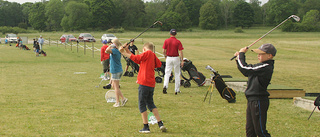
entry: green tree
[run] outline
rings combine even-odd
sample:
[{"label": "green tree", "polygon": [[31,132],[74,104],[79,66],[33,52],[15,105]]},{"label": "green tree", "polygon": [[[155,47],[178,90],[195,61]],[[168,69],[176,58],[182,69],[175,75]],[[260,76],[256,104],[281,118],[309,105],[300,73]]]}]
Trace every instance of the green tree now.
[{"label": "green tree", "polygon": [[211,29],[209,30],[217,29],[218,25],[218,15],[216,13],[215,8],[212,2],[210,1],[209,1],[201,7],[200,11],[200,15],[199,24],[200,28],[205,29]]},{"label": "green tree", "polygon": [[188,11],[183,1],[180,1],[176,6],[174,12],[179,13],[182,21],[183,22],[181,27],[185,29],[190,27],[191,25],[191,20],[190,22]]},{"label": "green tree", "polygon": [[41,3],[43,2],[38,2],[34,4],[33,4],[30,10],[29,17],[29,22],[32,27],[36,30],[40,30],[41,31],[45,30],[46,26],[45,22],[46,22],[47,18],[46,20],[45,13],[45,4]]},{"label": "green tree", "polygon": [[45,15],[47,18],[47,20],[46,24],[47,30],[53,30],[58,31],[56,30],[61,30],[61,26],[60,24],[63,17],[64,9],[63,4],[61,0],[50,0],[47,4],[45,8]]},{"label": "green tree", "polygon": [[251,6],[246,2],[240,1],[236,6],[234,10],[234,23],[237,28],[239,26],[243,28],[244,27],[251,27],[253,25],[254,21],[254,12]]},{"label": "green tree", "polygon": [[61,26],[63,27],[64,31],[75,30],[85,30],[89,27],[92,15],[91,14],[89,11],[89,6],[83,3],[79,3],[74,1],[70,1],[65,8],[65,14],[63,18],[62,17]]},{"label": "green tree", "polygon": [[89,7],[92,14],[93,15],[92,20],[92,25],[91,23],[92,28],[103,29],[107,29],[114,25],[115,24],[112,24],[113,17],[116,10],[115,9],[114,3],[110,0],[89,0],[90,5]]},{"label": "green tree", "polygon": [[193,26],[198,26],[199,24],[199,20],[200,14],[199,12],[201,7],[203,3],[201,1],[197,0],[183,0],[183,3],[184,1],[186,8],[187,6],[187,10],[189,15],[189,19],[191,19],[192,25]]},{"label": "green tree", "polygon": [[307,12],[303,19],[302,24],[306,25],[307,26],[313,26],[313,27],[318,29],[319,31],[320,29],[320,14],[318,10],[309,10],[311,11]]},{"label": "green tree", "polygon": [[267,14],[267,15],[266,19],[268,24],[271,25],[275,25],[281,22],[285,19],[292,15],[297,13],[298,9],[296,2],[291,0],[269,0],[268,3],[267,10],[266,8]]},{"label": "green tree", "polygon": [[29,13],[32,6],[34,4],[30,2],[26,2],[21,5],[22,9],[22,13],[23,17],[22,15],[23,21],[23,22],[29,26],[29,19],[28,21],[29,17]]},{"label": "green tree", "polygon": [[228,28],[228,24],[230,21],[230,19],[232,16],[233,7],[232,9],[234,2],[231,0],[222,0],[220,4],[219,2],[220,11],[222,12],[220,12],[224,22],[225,26],[225,28]]},{"label": "green tree", "polygon": [[263,17],[262,8],[260,7],[261,3],[259,0],[250,0],[250,4],[254,12],[254,23],[257,24],[262,24],[263,22]]},{"label": "green tree", "polygon": [[157,20],[164,14],[166,10],[166,6],[164,2],[161,0],[153,0],[150,2],[145,3],[145,12],[146,12],[144,20],[145,20],[145,21],[143,25],[146,26],[149,24],[151,24]]},{"label": "green tree", "polygon": [[143,25],[145,13],[145,6],[143,1],[141,0],[114,0],[116,6],[117,5],[117,10],[115,10],[119,13],[116,18],[116,19],[120,21],[119,24],[121,24],[120,26],[130,29],[132,27],[140,27]]},{"label": "green tree", "polygon": [[162,15],[163,16],[159,19],[161,20],[163,24],[160,28],[162,29],[160,30],[166,31],[170,31],[168,30],[175,28],[173,29],[181,30],[183,29],[182,25],[183,23],[181,17],[182,16],[178,13],[171,11],[169,11]]},{"label": "green tree", "polygon": [[21,23],[23,19],[22,18],[22,10],[21,5],[15,2],[14,2],[0,1],[0,9],[1,13],[0,18],[0,26],[16,26],[20,23]]}]

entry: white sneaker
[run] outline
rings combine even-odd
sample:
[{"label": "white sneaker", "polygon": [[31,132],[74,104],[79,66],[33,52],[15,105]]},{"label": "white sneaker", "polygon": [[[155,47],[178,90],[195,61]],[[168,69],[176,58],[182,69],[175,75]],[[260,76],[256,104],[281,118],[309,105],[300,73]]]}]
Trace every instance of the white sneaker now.
[{"label": "white sneaker", "polygon": [[116,103],[112,106],[115,107],[120,107],[120,103]]},{"label": "white sneaker", "polygon": [[128,99],[126,97],[123,101],[122,99],[122,105],[120,106],[123,106],[127,103]]}]

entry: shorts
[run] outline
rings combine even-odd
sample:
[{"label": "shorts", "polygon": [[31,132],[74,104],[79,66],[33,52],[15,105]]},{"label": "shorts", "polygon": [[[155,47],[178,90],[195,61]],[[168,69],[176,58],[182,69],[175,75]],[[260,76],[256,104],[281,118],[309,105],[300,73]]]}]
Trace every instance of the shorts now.
[{"label": "shorts", "polygon": [[35,53],[39,53],[40,49],[36,49],[35,51],[37,52]]},{"label": "shorts", "polygon": [[138,89],[139,91],[139,107],[140,113],[142,113],[146,111],[147,111],[147,106],[148,108],[152,113],[152,109],[157,108],[154,103],[153,99],[154,91],[154,87],[150,87],[141,85],[140,84]]},{"label": "shorts", "polygon": [[110,59],[105,59],[107,60],[102,61],[103,69],[104,74],[105,73],[110,71]]},{"label": "shorts", "polygon": [[120,80],[121,77],[123,72],[119,72],[117,73],[112,73],[111,76],[111,80]]}]

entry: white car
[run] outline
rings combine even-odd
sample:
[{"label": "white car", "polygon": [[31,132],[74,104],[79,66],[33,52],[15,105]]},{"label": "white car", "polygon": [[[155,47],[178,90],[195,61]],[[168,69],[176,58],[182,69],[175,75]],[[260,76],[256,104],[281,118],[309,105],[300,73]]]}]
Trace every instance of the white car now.
[{"label": "white car", "polygon": [[5,38],[8,43],[17,43],[18,42],[18,38],[16,34],[7,34]]},{"label": "white car", "polygon": [[103,34],[101,38],[101,41],[106,40],[108,41],[110,38],[110,40],[118,38],[114,35],[112,34]]}]

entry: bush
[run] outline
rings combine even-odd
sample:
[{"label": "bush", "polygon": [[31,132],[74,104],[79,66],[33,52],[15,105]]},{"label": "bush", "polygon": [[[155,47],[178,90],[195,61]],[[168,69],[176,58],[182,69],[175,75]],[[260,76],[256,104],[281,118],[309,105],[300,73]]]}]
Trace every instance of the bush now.
[{"label": "bush", "polygon": [[241,27],[237,27],[234,31],[236,33],[244,33],[244,32]]},{"label": "bush", "polygon": [[27,31],[28,25],[25,23],[22,22],[18,24],[18,27],[21,28],[26,29]]},{"label": "bush", "polygon": [[11,33],[16,33],[14,34],[23,33],[27,33],[29,32],[25,29],[17,27],[12,27],[2,26],[4,27],[0,27],[0,32],[1,30],[2,34]]},{"label": "bush", "polygon": [[125,31],[124,28],[120,27],[122,28],[117,29],[115,28],[111,28],[106,31],[109,33],[123,33]]}]

